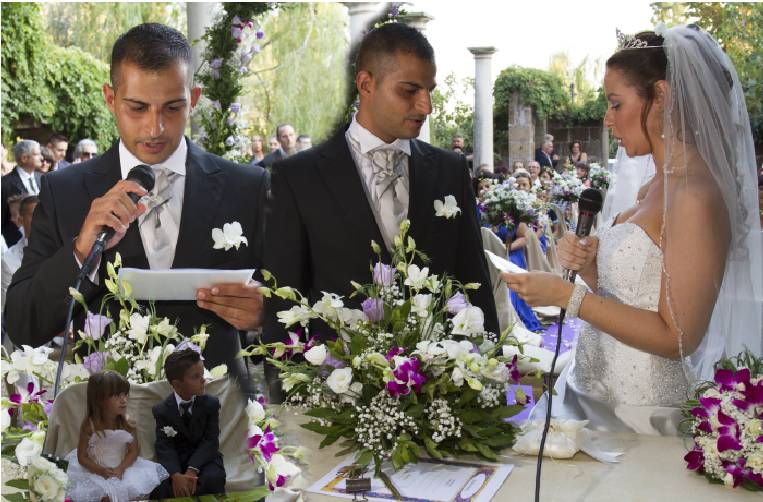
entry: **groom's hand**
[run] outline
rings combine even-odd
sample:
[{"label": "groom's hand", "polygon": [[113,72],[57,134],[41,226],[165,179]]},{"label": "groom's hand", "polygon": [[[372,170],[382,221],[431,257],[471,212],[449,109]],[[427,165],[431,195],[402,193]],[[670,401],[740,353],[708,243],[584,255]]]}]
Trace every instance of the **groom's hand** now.
[{"label": "groom's hand", "polygon": [[257,329],[261,326],[263,315],[263,298],[259,290],[260,284],[255,281],[251,281],[247,284],[221,284],[215,285],[210,288],[200,288],[197,292],[197,306],[213,312],[239,330],[246,331]]}]

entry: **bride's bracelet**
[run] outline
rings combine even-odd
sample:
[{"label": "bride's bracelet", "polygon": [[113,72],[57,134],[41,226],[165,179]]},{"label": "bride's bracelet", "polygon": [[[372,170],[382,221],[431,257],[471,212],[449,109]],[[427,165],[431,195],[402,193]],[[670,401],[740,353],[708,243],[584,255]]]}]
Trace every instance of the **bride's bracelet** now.
[{"label": "bride's bracelet", "polygon": [[583,300],[588,291],[586,286],[579,284],[575,284],[573,290],[572,294],[570,296],[566,309],[566,317],[570,318],[577,317]]}]

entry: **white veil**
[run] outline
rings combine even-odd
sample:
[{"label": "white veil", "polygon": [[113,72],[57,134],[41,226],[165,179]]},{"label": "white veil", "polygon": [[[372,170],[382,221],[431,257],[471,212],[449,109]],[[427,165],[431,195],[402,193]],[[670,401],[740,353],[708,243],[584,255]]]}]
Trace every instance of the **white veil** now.
[{"label": "white veil", "polygon": [[[706,32],[692,25],[666,29],[661,24],[654,32],[664,38],[664,48],[668,62],[666,76],[670,91],[665,109],[664,122],[664,136],[682,139],[676,144],[666,140],[665,177],[675,172],[675,166],[668,165],[668,158],[683,158],[677,150],[693,146],[699,153],[720,189],[729,217],[731,239],[722,283],[707,331],[698,349],[690,355],[680,352],[691,371],[690,380],[711,380],[713,364],[723,356],[734,356],[747,348],[760,357],[763,353],[763,328],[761,323],[763,294],[763,271],[755,157],[749,119],[742,89],[733,64],[714,39]],[[662,238],[672,234],[667,230],[671,199],[666,178]],[[670,280],[666,270],[668,303],[671,304]],[[691,183],[691,167],[687,165],[685,183]],[[703,250],[689,250],[700,254]]]}]

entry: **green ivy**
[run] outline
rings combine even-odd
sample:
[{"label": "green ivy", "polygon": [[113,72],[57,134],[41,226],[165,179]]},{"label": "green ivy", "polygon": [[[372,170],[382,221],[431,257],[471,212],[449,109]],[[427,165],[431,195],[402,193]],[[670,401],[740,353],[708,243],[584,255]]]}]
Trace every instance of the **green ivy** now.
[{"label": "green ivy", "polygon": [[509,99],[513,93],[518,93],[524,104],[532,106],[535,112],[539,118],[562,118],[570,105],[569,95],[565,89],[561,78],[548,71],[531,68],[512,66],[501,71],[494,84],[494,116],[497,122],[505,129],[508,122],[508,105]]},{"label": "green ivy", "polygon": [[117,136],[115,125],[103,101],[101,87],[108,79],[108,65],[75,47],[62,48],[54,44],[44,29],[40,5],[33,3],[5,3],[2,9],[2,29],[3,39],[2,62],[2,133],[4,142],[12,142],[14,131],[21,121],[31,119],[35,122],[49,126],[55,131],[64,133],[73,139],[92,138],[98,143],[100,149],[106,149]]}]

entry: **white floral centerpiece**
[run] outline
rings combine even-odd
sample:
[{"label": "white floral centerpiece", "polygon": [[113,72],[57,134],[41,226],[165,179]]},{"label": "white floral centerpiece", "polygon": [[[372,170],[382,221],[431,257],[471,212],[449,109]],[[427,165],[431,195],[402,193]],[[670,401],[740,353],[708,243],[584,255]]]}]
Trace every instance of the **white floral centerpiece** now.
[{"label": "white floral centerpiece", "polygon": [[589,177],[591,181],[591,187],[601,190],[606,190],[615,182],[616,175],[608,170],[603,168],[598,163],[590,163]]},{"label": "white floral centerpiece", "polygon": [[[357,452],[359,465],[375,464],[376,473],[394,490],[381,470],[382,461],[390,460],[396,469],[427,455],[438,458],[454,455],[475,454],[495,461],[500,450],[514,443],[515,427],[504,420],[518,412],[522,406],[507,406],[505,395],[511,381],[518,379],[517,356],[504,357],[503,345],[518,343],[508,332],[498,335],[485,331],[483,311],[469,302],[468,291],[478,288],[478,284],[461,284],[446,275],[437,276],[413,260],[426,260],[408,233],[409,222],[404,220],[394,241],[393,265],[382,263],[378,244],[370,243],[380,260],[371,267],[373,284],[352,283],[355,290],[349,297],[365,298],[359,310],[347,307],[345,298],[326,292],[313,305],[294,288],[277,286],[276,280],[263,270],[268,286],[262,288],[263,294],[295,302],[294,307],[276,314],[287,329],[305,328],[313,318],[325,322],[337,336],[334,340],[320,341],[314,336],[305,341],[292,331],[287,341],[249,346],[243,354],[269,355],[269,361],[279,369],[288,406],[302,407],[313,420],[302,426],[323,436],[322,447],[338,442],[344,447],[340,455]],[[450,207],[449,215],[455,218],[457,213]]]}]

